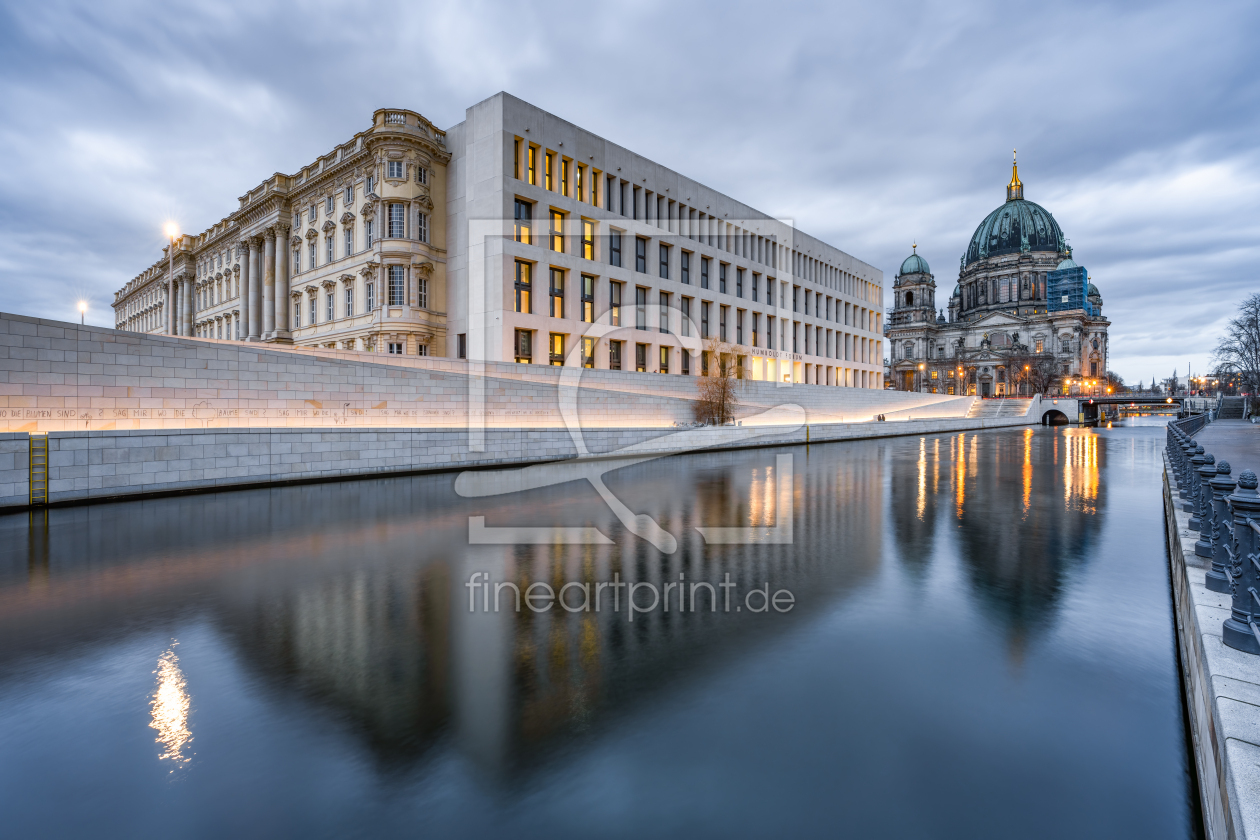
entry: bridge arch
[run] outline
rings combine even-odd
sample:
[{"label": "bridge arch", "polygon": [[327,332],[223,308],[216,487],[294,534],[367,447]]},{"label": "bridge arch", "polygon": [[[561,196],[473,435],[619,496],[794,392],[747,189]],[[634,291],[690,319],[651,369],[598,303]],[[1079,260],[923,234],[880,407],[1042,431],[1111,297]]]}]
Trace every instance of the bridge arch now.
[{"label": "bridge arch", "polygon": [[1068,416],[1063,412],[1056,409],[1049,409],[1042,414],[1042,426],[1049,426],[1068,425],[1070,421]]}]

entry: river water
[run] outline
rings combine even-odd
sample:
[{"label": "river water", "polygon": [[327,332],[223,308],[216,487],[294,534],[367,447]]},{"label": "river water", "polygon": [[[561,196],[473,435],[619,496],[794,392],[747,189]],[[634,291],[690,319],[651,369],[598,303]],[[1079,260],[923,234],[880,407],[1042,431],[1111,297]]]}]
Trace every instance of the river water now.
[{"label": "river water", "polygon": [[[5,837],[345,837],[840,836],[860,838],[1182,838],[1199,836],[1177,673],[1159,489],[1162,423],[1106,429],[1021,429],[680,456],[611,469],[602,477],[611,498],[663,530],[636,537],[585,479],[487,498],[461,498],[451,474],[311,485],[67,508],[0,517],[0,805]],[[538,528],[582,529],[600,544],[469,544],[535,537]],[[725,528],[736,544],[707,544],[696,528]],[[633,614],[617,581],[640,583]],[[517,612],[511,584],[537,595]],[[571,582],[563,609],[544,597]]]}]

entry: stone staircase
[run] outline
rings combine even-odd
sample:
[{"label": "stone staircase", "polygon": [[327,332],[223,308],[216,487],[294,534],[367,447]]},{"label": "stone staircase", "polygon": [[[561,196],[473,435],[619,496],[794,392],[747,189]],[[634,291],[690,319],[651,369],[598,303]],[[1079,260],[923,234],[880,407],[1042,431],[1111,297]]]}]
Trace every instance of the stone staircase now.
[{"label": "stone staircase", "polygon": [[967,414],[967,418],[998,418],[1021,417],[1026,415],[1032,402],[1031,399],[1002,398],[998,399],[977,399],[973,404]]},{"label": "stone staircase", "polygon": [[1236,396],[1227,396],[1222,398],[1217,418],[1218,420],[1235,419],[1242,420],[1244,413],[1244,397]]}]

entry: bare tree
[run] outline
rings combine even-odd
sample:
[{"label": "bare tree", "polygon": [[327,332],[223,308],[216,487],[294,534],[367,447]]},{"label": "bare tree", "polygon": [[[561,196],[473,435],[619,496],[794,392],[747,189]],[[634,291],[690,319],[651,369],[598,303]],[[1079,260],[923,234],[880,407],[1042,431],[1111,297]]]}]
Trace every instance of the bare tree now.
[{"label": "bare tree", "polygon": [[736,391],[736,380],[740,372],[735,362],[732,346],[711,336],[705,342],[700,375],[697,379],[698,396],[694,406],[695,420],[710,425],[723,425],[734,420],[734,410],[739,401]]},{"label": "bare tree", "polygon": [[1026,384],[1032,394],[1048,395],[1057,387],[1060,377],[1060,367],[1053,354],[1047,353],[1024,353],[1010,357],[1008,370],[1012,372],[1017,383]]},{"label": "bare tree", "polygon": [[1236,317],[1230,321],[1214,352],[1214,360],[1218,372],[1232,374],[1242,390],[1249,394],[1254,408],[1260,387],[1260,293],[1254,293],[1246,298],[1239,306]]}]

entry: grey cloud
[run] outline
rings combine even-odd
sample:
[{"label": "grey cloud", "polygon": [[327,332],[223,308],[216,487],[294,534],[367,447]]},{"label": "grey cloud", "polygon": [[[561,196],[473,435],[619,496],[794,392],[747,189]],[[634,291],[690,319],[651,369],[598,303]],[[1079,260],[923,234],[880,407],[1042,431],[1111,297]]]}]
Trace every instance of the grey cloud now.
[{"label": "grey cloud", "polygon": [[893,275],[915,238],[947,291],[971,231],[1003,198],[1011,147],[1018,147],[1028,195],[1054,212],[1103,293],[1113,326],[1113,365],[1130,379],[1167,375],[1172,363],[1205,369],[1212,338],[1232,304],[1255,286],[1260,169],[1255,146],[1260,75],[1252,49],[1260,13],[1253,4],[996,3],[622,4],[416,3],[412,4],[55,2],[0,4],[0,221],[6,246],[0,254],[0,309],[71,319],[77,297],[89,297],[95,322],[108,324],[111,293],[159,256],[162,221],[176,217],[186,230],[202,230],[233,210],[240,194],[274,171],[293,171],[365,125],[373,109],[393,104],[416,109],[444,127],[462,119],[464,108],[502,88],[779,217],[783,216]]}]

